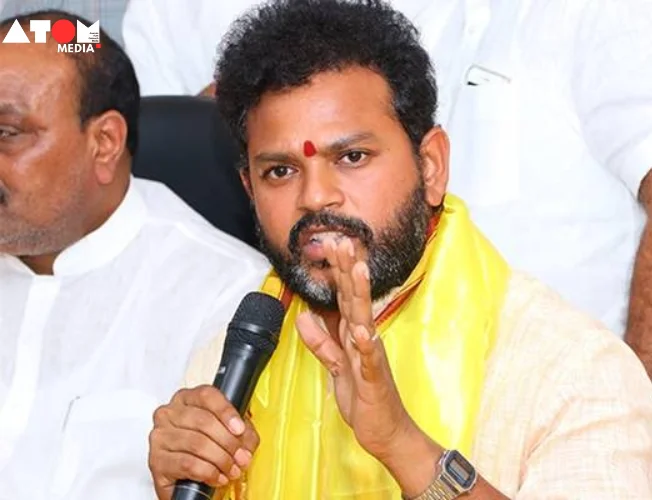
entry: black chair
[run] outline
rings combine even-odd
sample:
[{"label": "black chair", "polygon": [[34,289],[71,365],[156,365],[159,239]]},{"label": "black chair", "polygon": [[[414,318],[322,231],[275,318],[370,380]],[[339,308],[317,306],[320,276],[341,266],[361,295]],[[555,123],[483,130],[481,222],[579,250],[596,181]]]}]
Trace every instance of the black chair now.
[{"label": "black chair", "polygon": [[152,96],[141,99],[139,127],[139,144],[132,170],[135,176],[163,182],[195,210],[216,227],[253,246],[257,245],[254,222],[249,201],[236,169],[237,149],[226,127],[222,122],[211,99],[192,96]]}]

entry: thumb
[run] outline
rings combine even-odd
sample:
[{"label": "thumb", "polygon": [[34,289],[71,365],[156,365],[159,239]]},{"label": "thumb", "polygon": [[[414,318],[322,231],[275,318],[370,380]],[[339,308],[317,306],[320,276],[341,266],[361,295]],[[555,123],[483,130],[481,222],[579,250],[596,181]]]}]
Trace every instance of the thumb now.
[{"label": "thumb", "polygon": [[315,316],[308,312],[300,314],[297,318],[296,325],[302,340],[306,346],[332,375],[336,377],[348,370],[348,361],[345,353],[339,345],[323,327],[318,322]]},{"label": "thumb", "polygon": [[155,493],[158,500],[170,500],[172,496],[175,485],[175,481],[171,481],[169,484],[160,484],[162,483],[154,480]]}]

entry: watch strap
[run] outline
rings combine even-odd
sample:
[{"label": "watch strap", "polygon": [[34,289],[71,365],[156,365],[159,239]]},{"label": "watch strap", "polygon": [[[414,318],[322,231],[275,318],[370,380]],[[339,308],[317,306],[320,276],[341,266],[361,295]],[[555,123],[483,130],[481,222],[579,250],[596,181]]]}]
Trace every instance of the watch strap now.
[{"label": "watch strap", "polygon": [[431,484],[425,491],[418,496],[410,500],[453,500],[459,497],[460,493],[447,484],[446,480],[441,476],[436,479]]},{"label": "watch strap", "polygon": [[[477,476],[471,464],[466,461],[459,453],[454,450],[446,450],[443,454],[439,462],[439,470],[437,475],[433,481],[426,490],[416,497],[410,498],[403,496],[403,500],[454,500],[470,490],[476,484]],[[450,460],[455,460],[462,461],[471,469],[472,477],[470,483],[463,484],[459,483],[453,474],[447,470]]]}]

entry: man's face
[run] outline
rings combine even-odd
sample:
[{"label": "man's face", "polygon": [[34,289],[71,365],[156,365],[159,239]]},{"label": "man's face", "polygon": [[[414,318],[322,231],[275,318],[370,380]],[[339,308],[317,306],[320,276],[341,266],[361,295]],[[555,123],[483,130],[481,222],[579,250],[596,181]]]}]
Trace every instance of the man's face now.
[{"label": "man's face", "polygon": [[92,182],[91,158],[86,137],[80,125],[78,106],[79,91],[74,62],[63,54],[57,54],[55,45],[27,44],[0,44],[0,252],[21,256],[42,255],[58,252],[78,238],[84,218],[84,196],[88,197]]},{"label": "man's face", "polygon": [[259,226],[262,247],[284,282],[314,307],[332,309],[336,307],[331,270],[325,260],[324,243],[328,238],[350,237],[356,253],[369,264],[373,298],[379,298],[405,281],[422,255],[431,208],[419,163],[408,136],[393,112],[389,87],[381,76],[367,69],[352,68],[343,71],[322,73],[314,77],[309,85],[283,92],[265,94],[259,105],[248,114],[247,123],[249,171],[242,175],[252,194]]}]

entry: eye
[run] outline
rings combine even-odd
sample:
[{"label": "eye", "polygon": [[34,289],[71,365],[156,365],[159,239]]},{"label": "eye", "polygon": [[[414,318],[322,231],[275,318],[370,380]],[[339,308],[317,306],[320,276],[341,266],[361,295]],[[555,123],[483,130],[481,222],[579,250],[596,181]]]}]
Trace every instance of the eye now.
[{"label": "eye", "polygon": [[288,166],[280,165],[271,168],[264,172],[263,177],[273,180],[276,180],[284,178],[288,176],[292,173],[294,169]]},{"label": "eye", "polygon": [[356,166],[360,164],[368,158],[369,154],[365,152],[356,150],[348,152],[341,156],[340,161],[349,166]]}]

